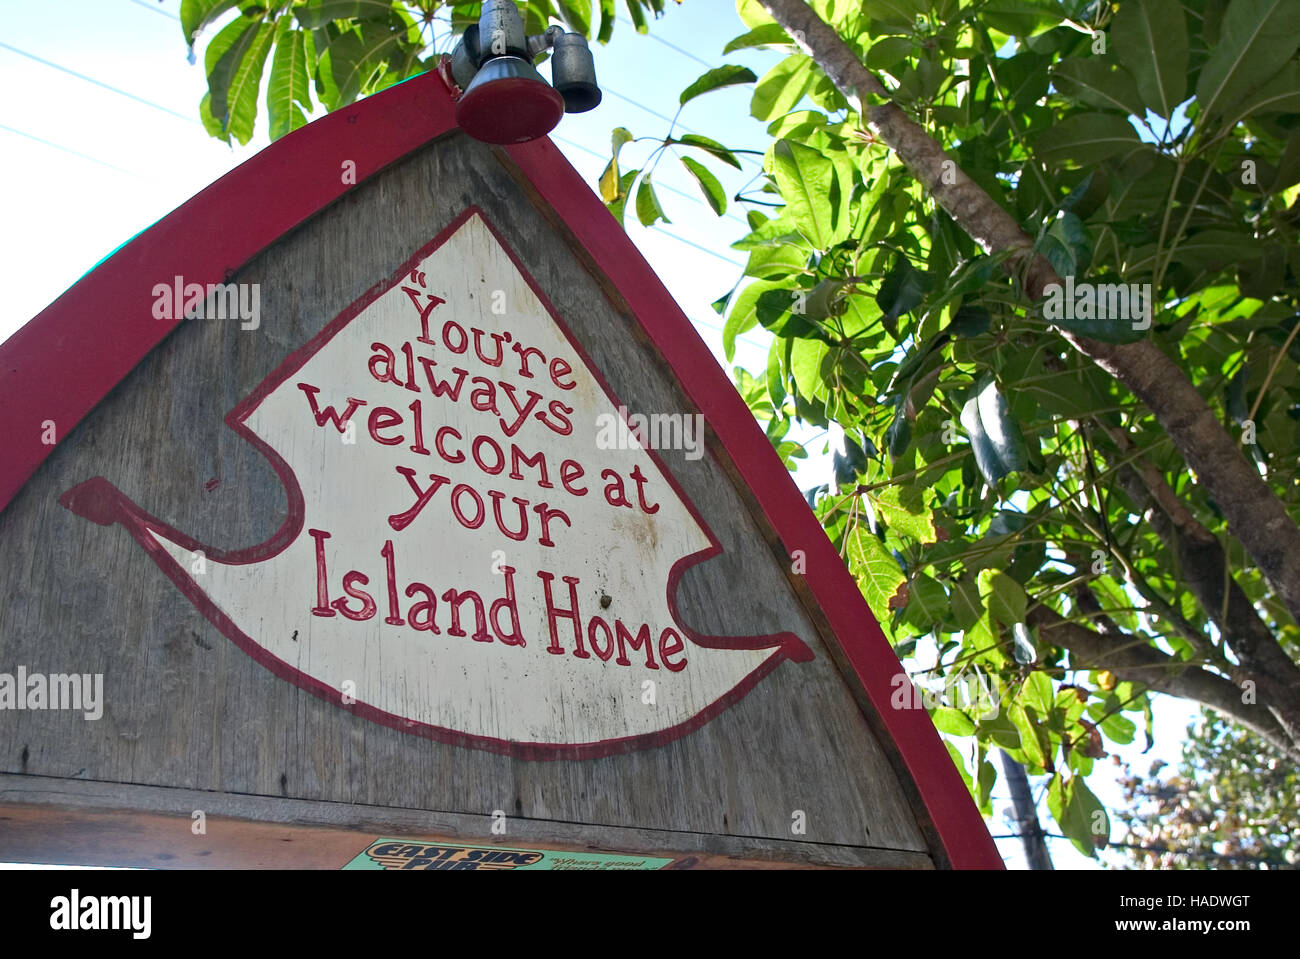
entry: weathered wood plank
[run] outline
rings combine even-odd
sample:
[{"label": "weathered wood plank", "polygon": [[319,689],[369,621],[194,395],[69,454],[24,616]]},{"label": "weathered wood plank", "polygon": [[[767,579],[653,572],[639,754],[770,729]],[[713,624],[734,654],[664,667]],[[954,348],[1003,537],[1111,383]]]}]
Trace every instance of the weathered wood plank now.
[{"label": "weathered wood plank", "polygon": [[[541,820],[508,820],[506,835],[494,835],[489,817],[297,800],[275,800],[183,790],[0,775],[0,846],[7,861],[151,868],[341,868],[378,837],[408,838],[455,843],[658,856],[677,860],[669,868],[934,868],[924,853],[677,832],[628,829],[603,829],[597,837],[582,825]],[[205,813],[205,833],[194,833],[195,810]],[[39,793],[41,803],[30,802]]]},{"label": "weathered wood plank", "polygon": [[[722,834],[759,840],[926,851],[908,796],[744,500],[711,456],[694,462],[675,450],[660,455],[722,541],[723,555],[689,570],[681,582],[678,607],[691,627],[704,634],[795,632],[816,651],[813,663],[781,665],[740,702],[701,729],[662,747],[600,759],[531,762],[430,742],[361,720],[271,675],[233,646],[175,589],[120,527],[98,527],[56,505],[61,492],[100,474],[159,518],[218,548],[237,548],[264,541],[280,526],[286,510],[285,490],[260,454],[225,427],[222,417],[299,345],[392,271],[472,202],[484,208],[630,410],[693,412],[633,323],[583,270],[544,214],[520,199],[520,188],[490,149],[454,134],[376,177],[260,256],[233,280],[260,284],[262,324],[255,332],[210,319],[186,322],[67,438],[0,518],[0,586],[13,600],[0,609],[0,660],[50,672],[104,672],[107,696],[104,718],[92,723],[66,713],[0,712],[0,771],[153,785],[484,816],[498,808],[520,819],[591,823],[598,828]],[[790,833],[795,810],[805,813],[806,835]]]}]

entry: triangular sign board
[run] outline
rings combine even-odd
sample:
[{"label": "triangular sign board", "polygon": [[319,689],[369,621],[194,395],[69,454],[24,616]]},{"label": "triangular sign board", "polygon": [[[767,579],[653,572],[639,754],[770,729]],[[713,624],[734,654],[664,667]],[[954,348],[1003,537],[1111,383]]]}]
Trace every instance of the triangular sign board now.
[{"label": "triangular sign board", "polygon": [[[147,865],[307,865],[364,868],[534,868],[775,864],[996,868],[1001,859],[930,722],[849,575],[743,402],[631,242],[550,142],[490,148],[455,129],[450,90],[430,73],[313,123],[276,143],[129,243],[0,347],[0,391],[13,452],[1,468],[0,669],[12,663],[10,707],[0,711],[0,802],[21,829],[0,827],[0,858]],[[290,830],[293,852],[258,841]],[[85,850],[90,825],[105,842]]]}]

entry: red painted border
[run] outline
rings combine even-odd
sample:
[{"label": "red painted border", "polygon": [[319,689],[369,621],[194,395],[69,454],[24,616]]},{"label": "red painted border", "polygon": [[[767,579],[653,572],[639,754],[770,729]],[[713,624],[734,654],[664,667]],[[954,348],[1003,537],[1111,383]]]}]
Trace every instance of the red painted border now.
[{"label": "red painted border", "polygon": [[[348,191],[338,166],[341,157],[355,161],[358,183],[454,126],[451,99],[438,76],[431,72],[307,125],[242,164],[126,245],[0,346],[0,390],[10,445],[0,466],[0,509],[4,508],[52,449],[40,443],[44,421],[54,420],[59,436],[65,436],[177,323],[151,319],[152,285],[179,273],[189,282],[220,282],[272,242]],[[550,140],[505,148],[623,296],[729,454],[788,550],[803,549],[814,577],[807,582],[912,777],[951,864],[959,868],[1000,868],[1003,861],[925,711],[891,708],[892,680],[902,669],[853,580],[744,403],[690,323],[627,236]],[[235,206],[261,211],[244,232],[207,230]]]}]

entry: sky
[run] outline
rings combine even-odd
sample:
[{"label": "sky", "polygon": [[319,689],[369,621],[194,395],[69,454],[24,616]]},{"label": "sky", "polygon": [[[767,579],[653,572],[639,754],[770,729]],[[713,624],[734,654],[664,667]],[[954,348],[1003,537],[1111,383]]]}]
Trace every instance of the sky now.
[{"label": "sky", "polygon": [[[0,0],[0,88],[10,92],[0,103],[0,173],[6,186],[0,235],[1,341],[24,324],[112,251],[268,144],[264,104],[252,142],[231,148],[207,135],[198,119],[198,104],[206,89],[200,40],[198,65],[189,64],[178,20],[178,0],[63,0],[54,19],[47,4]],[[781,56],[767,51],[720,52],[726,41],[746,31],[729,0],[688,0],[651,25],[650,36],[640,36],[622,16],[610,45],[593,49],[604,102],[591,113],[566,116],[551,136],[593,189],[609,158],[611,129],[626,126],[635,136],[662,137],[669,129],[681,90],[706,70],[726,62],[748,65],[760,78]],[[678,160],[665,154],[653,176],[671,225],[643,229],[629,213],[628,232],[723,367],[722,320],[709,305],[732,288],[742,275],[745,257],[729,245],[748,231],[741,210],[715,216]],[[750,86],[712,91],[685,107],[675,130],[704,133],[730,146],[762,151],[768,141],[764,124],[749,118]],[[1156,704],[1158,750],[1139,758],[1140,745],[1120,751],[1142,771],[1155,755],[1175,764],[1191,709],[1161,696]],[[804,443],[811,456],[795,475],[802,490],[830,480],[825,435],[806,429],[790,437]],[[734,363],[756,372],[765,369],[770,334],[758,328],[739,338]],[[707,163],[732,195],[760,171],[759,157],[746,156],[740,174],[717,163]],[[1048,840],[1057,868],[1095,868],[1065,840]],[[1001,813],[1011,803],[1000,778],[994,793],[994,834],[1011,832]],[[1121,795],[1104,770],[1089,782],[1112,809]],[[651,148],[635,143],[623,148],[623,170],[639,167]],[[997,842],[1009,867],[1024,867],[1018,839]],[[1056,831],[1043,803],[1039,805],[1045,829]]]}]

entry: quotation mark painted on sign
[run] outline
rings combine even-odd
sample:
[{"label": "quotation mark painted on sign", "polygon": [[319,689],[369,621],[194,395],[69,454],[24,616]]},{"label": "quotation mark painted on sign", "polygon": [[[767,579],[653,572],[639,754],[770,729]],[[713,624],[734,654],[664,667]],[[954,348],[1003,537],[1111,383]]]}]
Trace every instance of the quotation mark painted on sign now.
[{"label": "quotation mark painted on sign", "polygon": [[657,704],[656,693],[657,688],[655,681],[647,679],[642,682],[641,687],[641,701],[643,705],[648,705],[653,706]]},{"label": "quotation mark painted on sign", "polygon": [[340,689],[341,695],[341,701],[343,705],[352,705],[356,703],[355,695],[356,691],[356,684],[354,680],[349,679],[344,681],[341,685]]},{"label": "quotation mark painted on sign", "polygon": [[201,550],[196,550],[191,552],[191,563],[190,570],[193,575],[202,575],[206,574],[206,558],[205,553]]},{"label": "quotation mark painted on sign", "polygon": [[41,425],[42,432],[41,437],[41,441],[43,445],[52,446],[57,444],[57,433],[54,420],[44,420]]},{"label": "quotation mark painted on sign", "polygon": [[356,176],[356,163],[352,160],[343,160],[341,167],[341,183],[345,185],[355,185],[357,181]]},{"label": "quotation mark painted on sign", "polygon": [[197,836],[202,835],[206,835],[206,816],[204,811],[200,810],[194,810],[191,816],[192,820],[191,829],[192,834]]},{"label": "quotation mark painted on sign", "polygon": [[807,568],[805,551],[801,549],[796,549],[791,553],[792,564],[791,568],[793,573],[798,574],[804,574]]},{"label": "quotation mark painted on sign", "polygon": [[492,820],[491,831],[492,835],[505,835],[507,831],[507,817],[503,810],[497,809],[492,812],[491,816]]},{"label": "quotation mark painted on sign", "polygon": [[791,813],[791,833],[794,835],[806,835],[806,815],[804,811],[796,809]]}]

